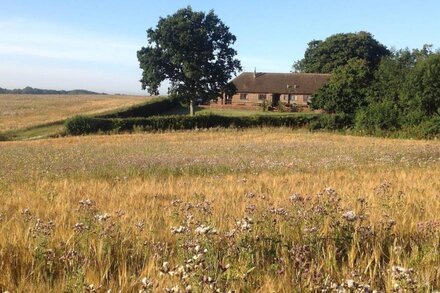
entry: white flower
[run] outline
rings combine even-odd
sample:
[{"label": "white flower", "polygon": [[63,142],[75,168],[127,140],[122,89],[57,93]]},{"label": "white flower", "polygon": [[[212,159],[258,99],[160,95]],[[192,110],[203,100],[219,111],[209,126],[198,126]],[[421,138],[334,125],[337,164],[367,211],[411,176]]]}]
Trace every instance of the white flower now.
[{"label": "white flower", "polygon": [[354,280],[350,279],[348,280],[346,280],[347,286],[349,288],[353,288],[355,284]]},{"label": "white flower", "polygon": [[188,230],[187,228],[183,226],[178,226],[180,227],[175,227],[171,228],[171,233],[174,234],[179,234],[184,233]]},{"label": "white flower", "polygon": [[354,211],[348,211],[346,212],[341,216],[345,219],[350,222],[354,221],[358,218],[357,217]]},{"label": "white flower", "polygon": [[196,228],[195,231],[196,234],[201,235],[208,234],[210,231],[211,233],[212,227],[204,225],[205,224],[202,224]]},{"label": "white flower", "polygon": [[98,221],[103,222],[107,221],[111,216],[109,214],[105,213],[101,215],[98,215],[100,214],[95,215],[95,219]]}]

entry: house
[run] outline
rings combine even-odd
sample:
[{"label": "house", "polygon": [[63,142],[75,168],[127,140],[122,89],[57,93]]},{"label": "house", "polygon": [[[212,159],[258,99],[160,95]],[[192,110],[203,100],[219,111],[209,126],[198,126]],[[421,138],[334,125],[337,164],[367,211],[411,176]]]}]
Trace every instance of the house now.
[{"label": "house", "polygon": [[330,78],[330,74],[300,73],[269,73],[243,72],[230,82],[235,86],[236,92],[233,96],[224,95],[213,104],[218,106],[231,105],[253,107],[259,106],[264,102],[270,106],[276,107],[281,103],[285,105],[296,105],[300,107],[307,107],[307,103],[311,98]]}]

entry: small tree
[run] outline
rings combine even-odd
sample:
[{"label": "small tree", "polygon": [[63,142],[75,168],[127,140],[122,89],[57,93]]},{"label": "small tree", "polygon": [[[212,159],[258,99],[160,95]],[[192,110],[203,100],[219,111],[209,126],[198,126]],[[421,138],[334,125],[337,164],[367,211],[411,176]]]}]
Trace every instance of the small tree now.
[{"label": "small tree", "polygon": [[207,100],[214,99],[221,95],[233,74],[241,70],[240,62],[234,58],[237,53],[231,46],[235,43],[236,37],[229,32],[229,28],[211,10],[208,14],[193,11],[190,7],[178,10],[175,14],[160,19],[157,26],[154,30],[150,28],[147,32],[149,45],[140,49],[137,54],[143,74],[141,81],[143,89],[148,89],[149,93],[157,95],[161,82],[167,79],[172,83],[168,93],[189,104],[191,116],[194,112],[193,107],[195,99]]}]

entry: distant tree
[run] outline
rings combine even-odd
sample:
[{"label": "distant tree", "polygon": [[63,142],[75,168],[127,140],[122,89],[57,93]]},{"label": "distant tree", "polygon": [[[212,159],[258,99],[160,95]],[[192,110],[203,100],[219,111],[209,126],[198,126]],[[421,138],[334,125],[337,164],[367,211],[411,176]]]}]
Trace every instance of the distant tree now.
[{"label": "distant tree", "polygon": [[420,61],[419,61],[410,74],[407,84],[405,94],[403,100],[409,111],[418,111],[422,113],[427,117],[440,116],[440,53],[432,53]]},{"label": "distant tree", "polygon": [[230,33],[228,28],[212,10],[208,13],[192,11],[191,7],[178,10],[175,14],[160,19],[156,28],[147,30],[149,45],[136,52],[143,73],[141,81],[143,89],[148,89],[149,93],[157,95],[161,82],[167,79],[172,83],[168,93],[190,105],[190,114],[193,115],[193,104],[196,99],[208,100],[218,97],[226,87],[231,76],[241,69],[240,62],[234,58],[237,53],[231,46],[235,43],[236,37]]},{"label": "distant tree", "polygon": [[16,94],[37,95],[86,95],[84,94],[91,95],[105,95],[103,94],[94,92],[80,89],[65,91],[67,90],[57,90],[43,89],[33,88],[28,86],[22,89],[13,89],[11,90],[3,88],[0,88],[0,94]]},{"label": "distant tree", "polygon": [[365,60],[355,59],[350,59],[345,66],[341,66],[336,69],[335,70],[327,84],[318,91],[313,98],[310,105],[314,109],[322,109],[330,113],[340,113],[353,114],[358,109],[366,105],[366,99],[372,79],[372,74]]},{"label": "distant tree", "polygon": [[377,67],[382,57],[390,55],[390,51],[385,46],[380,43],[368,32],[359,32],[357,33],[341,33],[333,35],[323,41],[319,40],[314,40],[309,43],[305,53],[304,58],[296,62],[293,66],[294,71],[318,73],[331,73],[339,67],[346,65],[349,60],[354,59],[361,59],[366,61],[367,66],[373,69]]}]

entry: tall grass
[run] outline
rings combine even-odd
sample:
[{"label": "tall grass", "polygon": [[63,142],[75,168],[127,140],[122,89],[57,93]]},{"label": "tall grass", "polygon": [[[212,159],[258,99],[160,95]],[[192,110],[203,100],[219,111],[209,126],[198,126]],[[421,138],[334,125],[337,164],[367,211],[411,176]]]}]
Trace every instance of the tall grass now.
[{"label": "tall grass", "polygon": [[438,142],[394,140],[292,132],[284,128],[240,131],[192,132],[138,135],[98,136],[0,144],[0,282],[0,291],[35,292],[153,292],[167,290],[171,292],[294,292],[351,290],[360,292],[385,291],[429,292],[440,289],[440,181],[432,179],[440,176],[440,146]]}]

